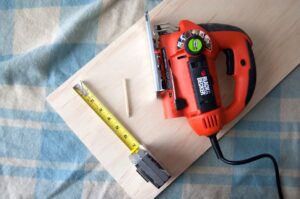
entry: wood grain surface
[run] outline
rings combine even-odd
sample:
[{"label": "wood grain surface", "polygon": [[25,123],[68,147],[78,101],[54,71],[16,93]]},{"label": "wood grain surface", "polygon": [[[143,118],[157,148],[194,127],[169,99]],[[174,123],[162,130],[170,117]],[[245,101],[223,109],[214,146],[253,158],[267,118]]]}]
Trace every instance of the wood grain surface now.
[{"label": "wood grain surface", "polygon": [[[204,137],[198,137],[190,128],[184,118],[164,120],[161,101],[155,98],[151,68],[145,29],[145,22],[142,18],[126,32],[75,74],[49,96],[47,100],[79,138],[132,198],[154,198],[208,149],[210,145],[208,139]],[[225,127],[220,134],[220,136],[230,129],[236,122],[256,104],[277,84],[300,63],[300,50],[299,46],[300,40],[300,1],[294,0],[281,1],[273,0],[262,1],[258,0],[247,1],[233,0],[166,0],[150,12],[152,23],[170,22],[176,25],[182,19],[189,19],[198,23],[214,22],[235,25],[245,30],[250,36],[255,44],[253,48],[257,65],[257,87],[250,103],[240,117]],[[173,177],[162,189],[156,189],[151,183],[147,183],[135,172],[135,168],[128,159],[129,152],[123,144],[72,89],[73,85],[82,79],[90,88],[134,134],[168,170]],[[123,78],[128,78],[128,92],[131,108],[131,117],[127,117],[124,102],[124,94],[122,82]],[[230,82],[225,75],[222,55],[217,63],[221,82]],[[222,98],[229,101],[232,88],[225,83],[222,86]]]}]

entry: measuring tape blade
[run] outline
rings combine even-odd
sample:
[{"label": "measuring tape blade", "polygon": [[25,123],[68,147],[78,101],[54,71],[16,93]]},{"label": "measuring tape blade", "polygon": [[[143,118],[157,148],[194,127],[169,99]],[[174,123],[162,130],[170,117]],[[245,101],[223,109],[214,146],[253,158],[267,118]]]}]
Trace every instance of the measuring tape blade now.
[{"label": "measuring tape blade", "polygon": [[107,125],[122,141],[130,150],[131,154],[135,153],[139,150],[140,144],[135,138],[109,110],[88,88],[85,84],[81,81],[73,87],[73,88],[81,97],[94,111]]}]

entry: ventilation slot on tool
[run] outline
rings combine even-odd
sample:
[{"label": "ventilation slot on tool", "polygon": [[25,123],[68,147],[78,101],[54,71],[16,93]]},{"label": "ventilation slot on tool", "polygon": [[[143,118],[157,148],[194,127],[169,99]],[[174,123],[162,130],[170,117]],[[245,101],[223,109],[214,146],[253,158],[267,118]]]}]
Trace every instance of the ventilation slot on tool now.
[{"label": "ventilation slot on tool", "polygon": [[202,119],[203,125],[205,128],[213,128],[219,125],[218,123],[219,123],[218,119],[216,115],[210,115]]},{"label": "ventilation slot on tool", "polygon": [[178,60],[181,59],[188,57],[185,55],[181,56],[178,56],[177,58]]}]

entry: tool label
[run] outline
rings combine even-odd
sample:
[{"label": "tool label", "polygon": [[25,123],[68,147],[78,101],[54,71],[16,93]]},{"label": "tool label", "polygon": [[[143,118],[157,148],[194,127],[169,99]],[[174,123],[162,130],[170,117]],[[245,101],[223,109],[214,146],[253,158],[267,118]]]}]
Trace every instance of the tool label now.
[{"label": "tool label", "polygon": [[201,96],[202,95],[207,95],[211,93],[211,91],[208,80],[207,76],[201,76],[203,77],[198,77],[197,80]]}]

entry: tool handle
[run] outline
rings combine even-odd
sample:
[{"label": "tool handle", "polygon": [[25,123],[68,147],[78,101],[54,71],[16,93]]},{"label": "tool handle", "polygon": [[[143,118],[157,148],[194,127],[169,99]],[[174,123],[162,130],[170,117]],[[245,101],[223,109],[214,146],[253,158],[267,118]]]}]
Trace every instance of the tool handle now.
[{"label": "tool handle", "polygon": [[244,108],[250,100],[253,94],[255,88],[256,80],[256,68],[255,64],[254,55],[251,47],[252,43],[248,36],[244,32],[239,29],[233,29],[231,28],[227,29],[223,25],[223,30],[221,29],[212,32],[213,37],[217,40],[220,48],[220,50],[224,51],[226,56],[227,74],[233,76],[235,83],[234,93],[234,97],[232,101],[228,106],[223,108],[223,125],[233,120]]}]

